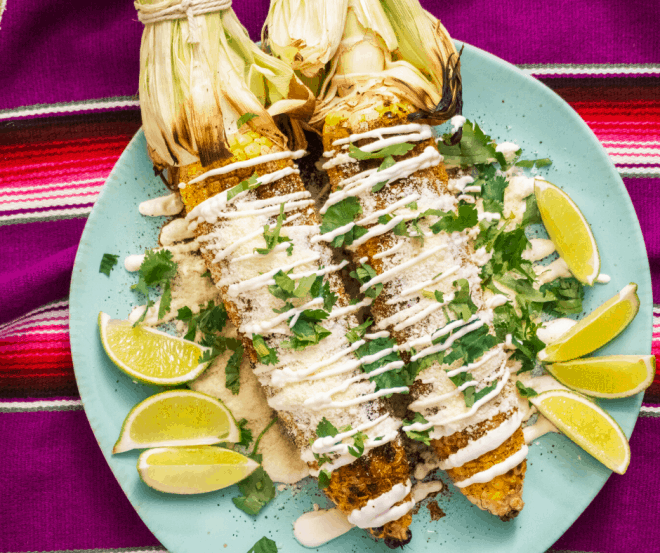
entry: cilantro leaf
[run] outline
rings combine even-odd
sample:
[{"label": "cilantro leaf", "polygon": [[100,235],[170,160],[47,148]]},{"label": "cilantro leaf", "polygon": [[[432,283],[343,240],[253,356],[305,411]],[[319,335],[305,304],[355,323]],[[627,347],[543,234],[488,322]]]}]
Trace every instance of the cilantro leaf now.
[{"label": "cilantro leaf", "polygon": [[324,489],[328,487],[330,483],[331,475],[330,471],[325,470],[321,470],[318,477],[318,485],[320,489]]},{"label": "cilantro leaf", "polygon": [[400,143],[398,144],[394,144],[373,152],[366,152],[352,144],[349,147],[349,156],[355,159],[361,160],[378,159],[390,157],[396,155],[403,155],[407,153],[415,147],[415,144],[405,143]]},{"label": "cilantro leaf", "polygon": [[[363,212],[357,197],[351,196],[329,207],[327,211],[323,214],[320,229],[321,234],[327,233],[352,223],[357,215]],[[356,225],[349,229],[346,233],[335,237],[331,243],[333,247],[347,246],[351,244],[358,238],[369,232],[365,228]]]},{"label": "cilantro leaf", "polygon": [[[451,364],[460,359],[465,364],[472,363],[482,356],[490,349],[502,341],[495,336],[491,335],[487,326],[483,325],[458,339],[452,343],[451,351],[443,356],[442,363]],[[439,343],[445,336],[433,341]]]},{"label": "cilantro leaf", "polygon": [[244,349],[241,344],[233,353],[227,363],[225,370],[225,387],[235,395],[239,394],[240,380],[240,376],[239,371],[243,356]]},{"label": "cilantro leaf", "polygon": [[422,291],[422,296],[427,298],[428,299],[435,299],[436,301],[440,303],[444,303],[444,296],[442,292],[438,290],[433,291],[433,292],[425,290]]},{"label": "cilantro leaf", "polygon": [[523,397],[528,398],[533,397],[539,395],[534,389],[527,387],[520,380],[516,380],[516,387],[519,393]]},{"label": "cilantro leaf", "polygon": [[[275,227],[271,230],[268,224],[264,225],[263,237],[266,244],[266,248],[255,248],[254,252],[264,255],[269,254],[278,244],[290,241],[290,238],[286,236],[280,236],[280,232],[285,218],[284,211],[284,202],[280,206],[280,212],[277,218]],[[292,255],[292,250],[293,246],[291,245],[287,250],[288,255]]]},{"label": "cilantro leaf", "polygon": [[276,543],[272,540],[264,536],[259,541],[255,543],[252,547],[247,553],[277,553],[278,549]]},{"label": "cilantro leaf", "polygon": [[537,224],[543,222],[539,211],[535,194],[531,193],[526,199],[526,208],[522,220],[522,225],[525,226],[532,224]]},{"label": "cilantro leaf", "polygon": [[104,253],[99,268],[99,272],[104,274],[109,277],[112,270],[118,262],[118,257],[120,256],[114,254]]},{"label": "cilantro leaf", "polygon": [[438,150],[443,155],[446,166],[469,166],[479,164],[488,164],[497,159],[495,145],[489,136],[484,134],[480,127],[477,124],[467,120],[462,128],[462,137],[460,142],[456,145],[448,145],[441,141],[438,144]]},{"label": "cilantro leaf", "polygon": [[316,433],[317,437],[321,438],[330,436],[331,437],[336,436],[339,432],[337,428],[330,422],[329,422],[324,416],[317,426]]},{"label": "cilantro leaf", "polygon": [[540,287],[540,292],[547,294],[552,294],[557,300],[544,304],[543,311],[555,316],[561,316],[581,313],[583,308],[582,303],[584,296],[584,285],[572,277],[569,278],[559,278]]},{"label": "cilantro leaf", "polygon": [[531,168],[535,167],[538,168],[542,168],[548,166],[552,164],[551,160],[548,158],[540,158],[542,159],[530,160],[520,160],[515,163],[515,166],[520,167],[527,168]]},{"label": "cilantro leaf", "polygon": [[458,288],[453,299],[449,302],[448,307],[456,316],[466,321],[477,311],[477,307],[473,302],[470,295],[469,282],[465,279],[460,279],[453,282],[453,286]]},{"label": "cilantro leaf", "polygon": [[[377,276],[376,271],[368,264],[366,263],[361,265],[354,271],[350,272],[350,276],[357,279],[362,284],[364,284]],[[376,299],[383,289],[383,284],[378,282],[375,286],[371,286],[364,292],[365,296]]]},{"label": "cilantro leaf", "polygon": [[442,212],[441,219],[430,227],[431,231],[436,235],[441,231],[446,231],[447,233],[458,232],[477,225],[478,221],[478,211],[474,205],[465,203],[461,203],[458,207],[458,213],[448,212]]},{"label": "cilantro leaf", "polygon": [[[430,429],[423,431],[415,431],[411,430],[405,432],[408,437],[413,440],[422,442],[426,445],[430,445]],[[425,424],[429,422],[419,413],[415,413],[412,420],[403,420],[402,422],[403,426],[408,426],[414,423],[420,423]]]},{"label": "cilantro leaf", "polygon": [[210,279],[213,283],[211,272],[207,269],[207,270],[199,276],[204,277],[206,277]]},{"label": "cilantro leaf", "polygon": [[242,417],[238,422],[238,426],[240,433],[240,441],[236,444],[248,448],[253,440],[252,432],[247,426],[248,420]]},{"label": "cilantro leaf", "polygon": [[483,388],[477,392],[475,392],[473,396],[468,397],[465,393],[465,397],[466,407],[472,407],[475,402],[484,397],[496,389],[497,385],[497,382],[493,382],[492,384]]},{"label": "cilantro leaf", "polygon": [[240,128],[239,129],[245,124],[253,119],[258,117],[258,115],[253,113],[248,112],[239,117],[238,121],[237,122],[237,128]]},{"label": "cilantro leaf", "polygon": [[144,295],[147,299],[147,305],[141,316],[134,324],[134,327],[141,322],[146,316],[147,311],[154,303],[149,296],[149,287],[161,286],[163,289],[163,294],[158,314],[159,319],[163,317],[169,310],[171,306],[171,289],[170,280],[176,276],[177,272],[177,263],[172,260],[173,256],[172,252],[168,250],[161,250],[157,252],[148,251],[138,271],[139,277],[139,282],[131,286],[132,289]]},{"label": "cilantro leaf", "polygon": [[362,339],[367,330],[373,323],[372,319],[367,319],[364,323],[352,328],[346,333],[346,338],[350,341],[348,342],[354,343]]},{"label": "cilantro leaf", "polygon": [[237,185],[227,191],[227,201],[233,199],[234,197],[242,192],[256,188],[261,184],[258,180],[257,174],[255,172],[252,176],[247,179],[242,181]]},{"label": "cilantro leaf", "polygon": [[315,321],[326,319],[329,314],[323,310],[304,310],[298,317],[294,325],[290,327],[294,335],[290,340],[286,340],[281,343],[282,347],[289,348],[297,351],[304,349],[309,346],[317,344],[332,333],[320,325]]},{"label": "cilantro leaf", "polygon": [[[501,175],[495,175],[493,170],[493,175],[488,177],[482,185],[482,197],[484,201],[484,210],[488,212],[496,212],[502,214],[504,205],[504,192],[508,185],[508,181]],[[489,166],[494,169],[493,165]]]},{"label": "cilantro leaf", "polygon": [[275,497],[275,487],[272,480],[260,465],[250,476],[249,476],[237,484],[242,496],[232,498],[233,503],[241,510],[251,515],[255,515],[259,513],[261,509]]},{"label": "cilantro leaf", "polygon": [[358,458],[364,453],[365,448],[364,444],[368,437],[366,434],[361,431],[359,431],[352,436],[355,445],[348,447],[348,450],[351,455]]},{"label": "cilantro leaf", "polygon": [[[387,371],[370,378],[371,381],[376,383],[376,391],[383,389],[408,386],[414,381],[414,377],[411,377],[407,370],[408,365],[404,365],[403,367]],[[388,338],[376,338],[378,339],[368,341],[357,349],[355,353],[359,360],[366,356],[371,356],[383,350],[393,348],[395,342]],[[386,365],[395,362],[402,361],[397,351],[391,351],[386,355],[371,363],[363,364],[361,368],[366,373],[370,373]]]},{"label": "cilantro leaf", "polygon": [[258,357],[259,361],[264,364],[267,365],[271,364],[275,365],[279,363],[279,360],[276,353],[274,349],[270,348],[266,343],[264,339],[261,335],[254,335],[253,333],[252,337],[253,345]]}]

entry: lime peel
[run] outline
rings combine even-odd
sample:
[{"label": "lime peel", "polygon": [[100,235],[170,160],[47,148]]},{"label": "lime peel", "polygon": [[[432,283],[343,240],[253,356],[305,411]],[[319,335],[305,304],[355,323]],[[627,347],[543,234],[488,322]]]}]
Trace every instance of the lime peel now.
[{"label": "lime peel", "polygon": [[219,400],[206,394],[190,390],[171,390],[148,397],[131,410],[124,421],[119,437],[113,449],[113,453],[119,453],[135,449],[171,446],[185,446],[208,445],[224,442],[237,443],[240,439],[240,431],[229,409]]},{"label": "lime peel", "polygon": [[576,279],[588,285],[593,285],[600,273],[600,258],[598,248],[590,226],[586,219],[578,207],[568,194],[553,184],[543,179],[535,178],[535,195],[543,223],[549,236],[556,248],[559,255],[566,263],[569,269]]},{"label": "lime peel", "polygon": [[115,365],[133,379],[150,384],[165,386],[174,386],[189,382],[200,376],[209,365],[210,361],[199,363],[200,356],[210,349],[184,339],[141,325],[135,327],[128,321],[111,319],[108,314],[100,312],[98,319],[101,341],[105,351]]},{"label": "lime peel", "polygon": [[576,392],[565,390],[550,390],[528,399],[540,412],[563,433],[578,445],[610,469],[619,474],[625,474],[630,461],[630,448],[627,438],[618,424],[608,413],[586,397]]},{"label": "lime peel", "polygon": [[140,478],[150,487],[163,492],[181,494],[195,494],[211,492],[236,484],[247,477],[259,467],[259,463],[237,452],[215,446],[201,446],[199,447],[162,447],[143,451],[138,460],[137,467]]}]

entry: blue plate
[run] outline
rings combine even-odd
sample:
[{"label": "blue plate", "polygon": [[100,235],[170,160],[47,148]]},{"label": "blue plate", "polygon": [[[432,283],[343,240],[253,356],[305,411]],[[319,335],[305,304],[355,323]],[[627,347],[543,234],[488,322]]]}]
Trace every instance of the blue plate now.
[{"label": "blue plate", "polygon": [[[71,347],[78,386],[89,422],[104,454],[119,483],[144,522],[171,553],[216,553],[222,550],[244,553],[263,535],[274,539],[283,553],[309,551],[294,540],[291,523],[314,504],[329,505],[312,481],[307,481],[300,492],[284,491],[256,517],[248,516],[233,505],[231,498],[239,495],[236,487],[198,496],[171,496],[152,490],[141,482],[136,471],[137,451],[111,456],[111,451],[127,412],[155,389],[134,383],[106,357],[99,339],[97,321],[99,310],[124,319],[138,300],[129,287],[137,278],[118,265],[109,278],[98,272],[101,259],[106,252],[125,257],[155,245],[161,220],[143,217],[136,210],[140,201],[166,193],[162,183],[154,176],[141,130],[125,150],[107,181],[85,227],[75,263],[70,296]],[[588,289],[584,309],[589,312],[634,280],[642,303],[638,316],[624,332],[597,354],[649,354],[651,349],[652,297],[649,267],[641,231],[631,202],[620,177],[593,133],[572,109],[548,88],[500,59],[466,44],[462,64],[465,115],[498,141],[512,140],[524,148],[525,158],[550,157],[554,163],[543,175],[569,192],[591,224],[602,256],[602,272],[611,275],[612,283]],[[413,539],[407,550],[413,552],[545,552],[579,516],[608,479],[611,472],[563,436],[554,434],[539,438],[530,450],[524,493],[526,507],[515,520],[505,523],[473,506],[450,484],[438,500],[446,516],[433,523],[424,507],[413,519]],[[324,552],[390,551],[384,544],[374,542],[361,529],[354,530],[317,550]],[[629,437],[633,429],[642,399],[642,393],[629,399],[599,402],[615,417]]]}]

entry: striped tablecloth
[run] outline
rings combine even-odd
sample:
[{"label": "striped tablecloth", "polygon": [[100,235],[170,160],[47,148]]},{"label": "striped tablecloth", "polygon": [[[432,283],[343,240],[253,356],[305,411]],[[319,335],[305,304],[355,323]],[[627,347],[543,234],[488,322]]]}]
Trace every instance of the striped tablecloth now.
[{"label": "striped tablecloth", "polygon": [[[67,297],[73,260],[86,219],[112,167],[141,123],[137,96],[138,54],[141,29],[130,2],[61,2],[54,0],[0,0],[0,74],[0,410],[0,551],[13,553],[33,551],[163,551],[126,499],[103,458],[84,415],[74,379],[69,342]],[[660,303],[660,85],[660,7],[656,1],[602,0],[588,4],[548,0],[532,7],[522,0],[443,2],[427,0],[422,4],[441,18],[454,37],[480,47],[515,64],[556,91],[581,115],[603,144],[623,178],[640,220],[651,264],[655,302]],[[647,390],[640,417],[631,440],[632,462],[626,476],[613,476],[587,510],[551,550],[598,553],[651,552],[660,550],[660,525],[656,524],[660,498],[660,381]],[[235,9],[256,40],[267,10],[267,0],[235,1]],[[660,308],[655,306],[653,354],[660,355]]]}]

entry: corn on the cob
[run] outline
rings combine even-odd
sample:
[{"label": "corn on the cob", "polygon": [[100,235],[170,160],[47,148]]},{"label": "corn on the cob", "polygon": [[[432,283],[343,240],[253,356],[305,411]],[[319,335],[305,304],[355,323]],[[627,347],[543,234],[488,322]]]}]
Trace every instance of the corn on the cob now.
[{"label": "corn on the cob", "polygon": [[[382,390],[363,372],[358,354],[363,341],[350,343],[345,336],[357,323],[354,314],[361,306],[350,306],[337,272],[344,266],[333,261],[331,250],[317,241],[318,227],[310,198],[292,161],[304,152],[288,150],[286,135],[275,123],[290,125],[289,144],[302,141],[299,127],[277,115],[311,115],[310,93],[286,64],[260,51],[251,41],[231,10],[193,18],[201,28],[202,42],[186,41],[192,30],[185,20],[161,22],[146,28],[142,48],[141,98],[149,151],[156,165],[175,169],[189,222],[203,248],[203,256],[222,295],[229,315],[254,362],[270,403],[313,472],[326,480],[326,493],[351,520],[392,546],[408,543],[412,504],[408,465],[398,430],[402,421],[389,413]],[[211,143],[202,128],[212,125]],[[160,74],[170,77],[161,83]],[[202,94],[202,106],[195,103]]]},{"label": "corn on the cob", "polygon": [[[332,470],[326,492],[348,516],[370,529],[375,536],[399,545],[408,539],[411,502],[408,464],[397,432],[400,422],[390,415],[382,398],[384,391],[374,392],[375,386],[362,371],[356,355],[356,344],[349,344],[346,333],[358,324],[354,314],[360,306],[350,306],[336,271],[343,265],[333,263],[331,249],[313,240],[319,233],[312,204],[291,158],[295,156],[274,146],[267,138],[249,132],[233,135],[229,142],[233,157],[215,168],[229,172],[195,182],[202,168],[190,165],[181,169],[181,179],[190,182],[180,192],[198,239],[204,244],[202,252],[213,277],[221,291],[230,317],[239,330],[247,350],[258,364],[257,373],[267,392],[269,404],[274,408],[315,474]],[[302,351],[287,350],[282,343],[292,335],[286,320],[293,327],[296,319],[307,311],[322,308],[323,299],[306,294],[287,307],[281,315],[272,311],[285,305],[269,291],[279,270],[291,271],[290,277],[298,285],[305,276],[318,275],[327,277],[330,292],[337,295],[337,304],[324,321],[319,321],[330,334]],[[266,255],[252,251],[264,245],[264,225],[275,226],[281,208],[281,234],[288,240]],[[226,192],[254,173],[267,183],[271,177],[276,180],[244,192],[225,204]],[[366,520],[360,518],[369,501],[387,501],[384,509],[388,514]],[[325,418],[341,433],[334,437],[319,438],[316,432]],[[264,365],[257,349],[265,346],[278,356],[273,365]],[[358,431],[364,434],[359,447],[352,444]],[[251,336],[263,335],[264,340],[255,347]]]},{"label": "corn on the cob", "polygon": [[[322,83],[313,122],[323,135],[325,162],[333,192],[320,213],[328,213],[357,198],[361,217],[325,233],[323,240],[348,247],[355,263],[362,268],[362,291],[383,287],[370,309],[377,329],[388,333],[396,343],[394,347],[409,364],[409,378],[415,378],[410,408],[426,417],[403,428],[411,431],[430,432],[431,441],[450,477],[472,502],[505,519],[516,515],[524,505],[521,498],[527,448],[522,438],[515,389],[509,381],[509,354],[500,343],[474,359],[462,357],[448,364],[430,354],[459,349],[451,344],[476,331],[487,342],[492,341],[492,312],[485,304],[472,242],[476,220],[458,231],[429,229],[441,214],[458,213],[458,199],[448,191],[448,180],[429,125],[409,122],[422,116],[427,124],[432,117],[447,119],[461,108],[457,56],[442,26],[430,22],[415,0],[387,0],[381,3],[345,1],[345,21],[338,23],[342,37],[324,52],[329,72],[316,74],[318,53],[306,64],[309,45],[295,33],[303,32],[309,41],[313,38],[298,28],[287,33],[272,31],[284,2],[292,13],[302,4],[281,0],[271,10],[269,45],[295,59],[294,67]],[[416,87],[417,94],[408,93],[392,78],[396,63],[420,66],[419,56],[406,59],[390,40],[394,36],[424,36],[421,27],[427,31],[421,53],[429,55],[429,44],[443,44],[447,51],[433,50],[443,69],[437,73],[428,65],[426,80]],[[475,306],[464,318],[449,314],[448,304],[461,293]],[[437,98],[447,90],[451,98],[437,104],[447,109],[438,114],[422,104],[420,90]],[[409,142],[412,150],[399,150],[400,158],[381,164],[388,147]],[[461,391],[470,387],[481,398],[469,409]],[[467,373],[472,377],[458,386],[449,377]],[[393,13],[408,16],[408,20],[392,17]],[[393,31],[406,27],[408,35]],[[460,288],[462,282],[469,286],[469,292]]]}]

